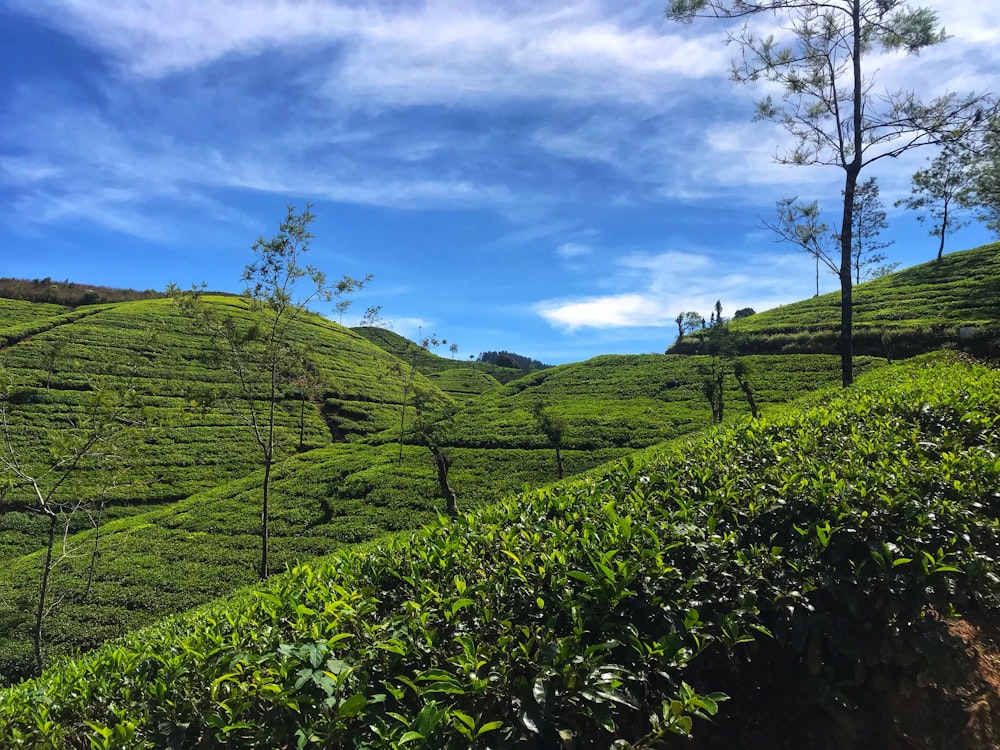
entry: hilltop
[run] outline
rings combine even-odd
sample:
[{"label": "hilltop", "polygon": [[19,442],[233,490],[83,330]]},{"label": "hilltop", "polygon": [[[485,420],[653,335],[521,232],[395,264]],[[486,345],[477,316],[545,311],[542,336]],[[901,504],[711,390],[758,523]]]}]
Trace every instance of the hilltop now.
[{"label": "hilltop", "polygon": [[51,304],[67,308],[73,308],[92,304],[160,298],[165,297],[165,293],[152,290],[142,291],[76,283],[68,281],[55,281],[49,278],[39,279],[23,279],[4,277],[0,279],[0,298],[5,299]]},{"label": "hilltop", "polygon": [[[947,346],[972,345],[997,357],[1000,334],[1000,242],[943,256],[941,260],[921,264],[856,286],[854,290],[854,354],[901,358]],[[836,353],[840,320],[840,291],[773,308],[732,322],[729,326],[734,333],[743,334],[742,351],[749,353]],[[698,353],[701,349],[697,336],[688,336],[667,349],[673,353]],[[975,329],[966,331],[967,340],[960,341],[959,328]]]}]

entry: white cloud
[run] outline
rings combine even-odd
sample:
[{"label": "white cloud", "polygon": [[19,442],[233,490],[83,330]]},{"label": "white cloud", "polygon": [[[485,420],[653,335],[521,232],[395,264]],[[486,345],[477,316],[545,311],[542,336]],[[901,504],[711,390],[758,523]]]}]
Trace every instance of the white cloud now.
[{"label": "white cloud", "polygon": [[[679,312],[694,310],[707,316],[717,300],[722,301],[725,315],[746,306],[760,311],[810,296],[814,281],[812,260],[803,254],[789,253],[761,253],[739,259],[738,271],[733,259],[710,255],[671,251],[657,254],[631,254],[620,259],[618,265],[626,271],[618,280],[618,285],[633,287],[619,293],[570,299],[540,301],[535,304],[535,311],[552,325],[572,332],[582,328],[603,329],[671,326]],[[834,283],[824,277],[824,290]]]},{"label": "white cloud", "polygon": [[[325,91],[332,98],[343,99],[346,90],[364,96],[365,107],[377,100],[396,106],[402,103],[437,103],[483,97],[548,96],[590,99],[661,100],[665,91],[687,78],[710,75],[724,63],[726,53],[714,35],[693,35],[679,25],[620,20],[597,0],[570,6],[556,0],[522,3],[457,2],[438,0],[417,4],[346,3],[317,0],[203,0],[197,4],[182,0],[95,2],[84,0],[22,0],[14,6],[85,37],[120,60],[133,73],[157,78],[233,56],[254,56],[278,49],[328,47],[329,82]],[[657,19],[657,6],[651,2],[649,19]]]},{"label": "white cloud", "polygon": [[60,167],[29,157],[11,157],[0,158],[0,184],[5,184],[11,187],[21,185],[39,182],[59,176]]},{"label": "white cloud", "polygon": [[570,259],[588,255],[592,253],[592,248],[586,245],[574,242],[567,242],[560,245],[555,251],[560,257]]},{"label": "white cloud", "polygon": [[540,315],[551,323],[573,330],[581,327],[610,328],[663,325],[667,319],[667,312],[660,302],[641,294],[633,293],[590,298],[577,301],[539,303],[536,308]]},{"label": "white cloud", "polygon": [[[553,209],[576,199],[575,189],[610,192],[590,198],[621,207],[644,203],[725,201],[766,207],[782,196],[835,200],[840,190],[841,170],[778,166],[772,156],[790,143],[781,127],[751,122],[753,89],[725,82],[734,48],[723,45],[724,25],[707,22],[687,26],[662,22],[662,1],[650,0],[627,10],[609,0],[510,2],[431,0],[419,4],[309,0],[203,0],[116,0],[14,0],[10,7],[86,39],[134,74],[114,82],[142,98],[162,79],[194,72],[220,60],[240,58],[247,70],[232,87],[196,81],[177,108],[186,112],[181,132],[153,118],[140,135],[129,135],[131,122],[118,124],[61,102],[47,110],[35,100],[7,110],[8,134],[0,143],[26,155],[0,161],[0,181],[21,187],[27,201],[57,197],[62,207],[28,219],[77,216],[120,228],[125,211],[159,199],[204,201],[205,189],[239,188],[326,200],[403,208],[485,208],[536,222],[553,222]],[[956,39],[918,57],[878,59],[879,73],[890,84],[966,89],[993,78],[1000,63],[1000,13],[991,2],[935,0],[933,4]],[[386,127],[387,111],[408,118],[407,105],[429,106],[442,120],[451,107],[514,107],[527,98],[545,105],[526,113],[512,132],[475,122],[441,133],[432,119],[410,129]],[[258,72],[278,51],[306,59],[295,85],[320,96],[299,116],[272,118],[282,92],[272,88],[255,98]],[[522,157],[553,170],[553,184],[522,184],[516,169],[497,169],[495,148],[518,142]],[[920,159],[883,161],[874,168],[888,200],[902,195]],[[215,136],[210,125],[199,129],[200,144],[184,132],[214,109],[239,112],[246,132]],[[591,163],[618,181],[574,183],[551,156]],[[119,112],[132,111],[123,97]]]}]

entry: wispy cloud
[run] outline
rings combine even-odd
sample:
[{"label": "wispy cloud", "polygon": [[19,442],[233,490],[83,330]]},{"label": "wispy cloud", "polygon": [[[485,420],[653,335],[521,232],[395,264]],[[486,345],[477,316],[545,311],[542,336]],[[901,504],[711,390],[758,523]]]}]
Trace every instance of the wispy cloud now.
[{"label": "wispy cloud", "polygon": [[248,56],[288,47],[327,47],[331,77],[329,94],[341,95],[347,89],[392,103],[539,95],[563,97],[658,98],[657,90],[676,78],[710,76],[725,57],[715,40],[663,24],[650,26],[647,18],[615,18],[602,3],[592,1],[570,6],[553,0],[525,3],[456,2],[433,0],[421,4],[334,3],[317,0],[248,0],[237,4],[221,0],[144,2],[90,3],[79,0],[21,0],[15,7],[43,17],[113,53],[132,73],[155,78],[238,56]]},{"label": "wispy cloud", "polygon": [[[376,269],[380,285],[407,292],[378,294],[395,310],[421,311],[424,318],[397,321],[412,337],[429,320],[449,331],[489,331],[483,349],[520,346],[527,340],[515,337],[544,318],[550,351],[610,350],[640,341],[687,309],[706,311],[720,298],[727,309],[767,307],[812,294],[812,266],[805,256],[784,255],[754,228],[780,198],[796,194],[834,211],[843,178],[837,169],[777,167],[772,156],[790,143],[782,129],[753,121],[753,101],[765,89],[731,84],[725,23],[672,24],[662,19],[664,0],[504,0],[421,0],[201,0],[7,0],[0,16],[31,52],[0,50],[0,64],[16,71],[0,84],[0,231],[27,246],[98,244],[108,257],[157,241],[166,256],[202,261],[208,246],[218,253],[245,251],[246,237],[273,230],[255,218],[281,204],[315,201],[321,221]],[[977,89],[993,84],[1000,65],[1000,5],[976,0],[930,0],[956,39],[918,56],[873,58],[882,85],[928,91]],[[887,203],[907,192],[910,175],[926,155],[879,162],[876,173]]]},{"label": "wispy cloud", "polygon": [[[114,215],[161,199],[206,203],[206,191],[234,188],[398,208],[486,208],[520,220],[551,223],[572,204],[597,203],[626,207],[640,203],[738,201],[762,207],[790,193],[809,198],[837,195],[837,170],[778,167],[772,156],[790,143],[782,129],[750,121],[754,91],[725,81],[732,50],[721,43],[724,27],[710,23],[683,26],[662,21],[662,2],[651,0],[629,9],[597,0],[568,5],[560,0],[498,3],[433,0],[419,4],[304,0],[227,0],[95,3],[82,0],[14,0],[10,10],[37,17],[112,57],[127,74],[105,85],[100,104],[69,103],[41,87],[15,97],[5,118],[12,128],[0,141],[18,155],[4,158],[0,179],[23,186],[29,201],[55,198],[63,209],[43,214],[51,219],[76,215],[111,226],[124,226]],[[952,32],[967,35],[977,54],[955,58],[946,44],[918,58],[878,61],[889,84],[917,81],[935,86],[975,84],[993,75],[1000,60],[995,42],[998,11],[983,2],[935,3]],[[900,193],[914,163],[879,165],[887,192]],[[146,109],[142,130],[134,124],[136,108]]]}]

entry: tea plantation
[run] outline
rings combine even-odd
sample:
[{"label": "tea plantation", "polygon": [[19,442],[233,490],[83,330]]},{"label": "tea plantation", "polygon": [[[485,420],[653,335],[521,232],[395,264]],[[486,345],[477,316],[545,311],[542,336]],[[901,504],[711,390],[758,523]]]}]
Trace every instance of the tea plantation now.
[{"label": "tea plantation", "polygon": [[[900,358],[959,343],[958,327],[975,327],[986,346],[992,341],[994,352],[1000,339],[1000,244],[990,244],[971,250],[944,255],[940,262],[932,261],[857,285],[854,290],[855,353]],[[745,335],[744,351],[761,353],[816,352],[835,353],[840,321],[840,291],[764,311],[732,322],[731,330]],[[693,354],[700,349],[696,336],[689,336],[681,343],[675,342],[670,351]]]},{"label": "tea plantation", "polygon": [[[81,467],[66,479],[65,491],[104,500],[98,533],[92,512],[72,515],[65,538],[56,544],[52,589],[58,604],[44,621],[45,653],[53,656],[97,646],[109,638],[251,583],[259,547],[259,458],[239,414],[219,403],[232,375],[214,365],[212,342],[168,300],[146,300],[99,308],[84,319],[54,327],[6,350],[1,361],[22,385],[10,410],[18,450],[42,462],[52,426],[71,420],[89,396],[94,377],[129,384],[150,426],[140,431],[127,464],[109,487],[106,467]],[[276,468],[270,524],[272,570],[278,571],[339,547],[430,522],[443,507],[432,458],[408,428],[416,413],[411,398],[403,415],[403,387],[410,365],[335,324],[311,317],[296,332],[318,365],[323,385],[311,402],[286,398],[278,415],[287,460]],[[630,452],[709,425],[710,415],[697,386],[705,357],[611,356],[545,370],[502,386],[480,366],[449,361],[414,347],[406,351],[431,372],[415,382],[444,404],[450,397],[433,386],[449,373],[486,382],[482,395],[450,392],[461,406],[454,415],[446,446],[453,466],[449,478],[464,510],[477,509],[528,486],[537,486],[556,479],[555,453],[536,422],[532,408],[542,402],[568,422],[562,458],[568,475],[578,473]],[[47,519],[23,507],[25,496],[8,492],[0,519],[0,553],[7,559],[0,589],[0,681],[12,682],[31,674],[31,615],[44,559],[40,551]],[[836,361],[823,357],[757,358],[759,400],[767,406],[836,381]],[[731,383],[732,414],[747,411],[741,395]],[[213,299],[212,304],[239,309],[243,302],[233,297]],[[401,413],[406,424],[401,462],[398,442]],[[298,450],[300,415],[302,419],[303,453]],[[860,369],[878,364],[875,360],[859,360]]]},{"label": "tea plantation", "polygon": [[1000,552],[1000,375],[979,365],[936,360],[883,368],[860,377],[849,393],[835,391],[773,419],[744,420],[556,486],[527,493],[408,535],[342,551],[194,613],[165,621],[0,693],[0,741],[11,747],[504,747],[550,747],[579,742],[588,747],[687,746],[685,736],[730,743],[738,735],[746,747],[778,747],[775,728],[750,716],[812,717],[794,728],[799,747],[903,746],[903,732],[884,711],[887,691],[944,689],[942,623],[927,614],[979,608],[994,613],[1000,591],[995,560]]},{"label": "tea plantation", "polygon": [[[996,372],[955,355],[939,354],[900,364],[899,356],[957,342],[957,326],[975,326],[987,348],[1000,320],[1000,244],[951,256],[857,287],[860,350],[880,355],[855,357],[856,385],[843,392],[835,354],[836,301],[822,297],[733,321],[760,415],[756,420],[732,372],[724,378],[725,422],[717,428],[703,390],[704,376],[720,362],[700,353],[697,336],[677,342],[669,355],[611,355],[531,372],[442,357],[382,328],[346,329],[318,315],[304,315],[292,327],[290,347],[308,366],[277,393],[278,456],[271,475],[269,581],[259,584],[262,458],[248,428],[249,408],[237,399],[241,375],[226,364],[219,341],[171,299],[138,299],[74,307],[0,299],[0,450],[37,474],[107,402],[114,406],[115,445],[49,475],[67,512],[59,517],[40,645],[48,668],[37,678],[33,631],[49,526],[28,484],[0,471],[0,687],[0,747],[62,748],[331,747],[649,748],[656,747],[947,747],[952,729],[966,720],[976,681],[948,627],[959,614],[996,618],[1000,540],[1000,381]],[[204,303],[250,331],[247,303],[237,296],[208,295]],[[447,462],[460,513],[449,519],[428,430]],[[539,419],[539,407],[563,425],[559,447],[566,480],[557,481],[556,448]],[[786,725],[766,720],[780,710],[796,718],[793,744]],[[900,719],[901,695],[916,708]]]},{"label": "tea plantation", "polygon": [[[28,463],[45,464],[51,430],[71,425],[85,407],[99,381],[131,393],[134,417],[146,424],[123,461],[124,469],[111,483],[102,468],[81,466],[65,480],[67,493],[103,498],[110,518],[129,515],[146,506],[173,502],[253,472],[259,459],[239,409],[220,399],[233,388],[233,374],[214,363],[214,343],[167,299],[81,309],[61,317],[49,317],[51,305],[41,305],[37,332],[0,351],[0,362],[13,384],[8,413],[13,449]],[[333,442],[357,439],[395,423],[403,389],[403,372],[392,357],[346,330],[315,316],[302,320],[293,332],[319,370],[322,387],[305,402],[298,394],[285,394],[277,414],[284,455]],[[0,559],[34,550],[32,528],[41,521],[14,509],[27,499],[24,487],[16,487],[4,496],[0,527]],[[231,308],[243,306],[237,298],[217,298],[212,304]],[[428,390],[435,388],[418,376]]]}]

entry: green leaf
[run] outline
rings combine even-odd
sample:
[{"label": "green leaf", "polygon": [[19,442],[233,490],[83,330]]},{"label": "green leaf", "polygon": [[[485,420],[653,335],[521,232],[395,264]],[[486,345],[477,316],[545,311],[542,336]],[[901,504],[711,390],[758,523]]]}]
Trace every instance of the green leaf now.
[{"label": "green leaf", "polygon": [[452,710],[452,715],[470,729],[470,730],[475,728],[475,719],[471,716],[455,709],[453,712]]},{"label": "green leaf", "polygon": [[483,734],[500,729],[503,725],[503,721],[493,721],[485,724],[480,727],[477,731],[476,736],[480,736]]},{"label": "green leaf", "polygon": [[367,705],[367,700],[364,694],[355,694],[350,697],[341,703],[338,708],[338,714],[345,717],[352,717],[361,713]]}]

